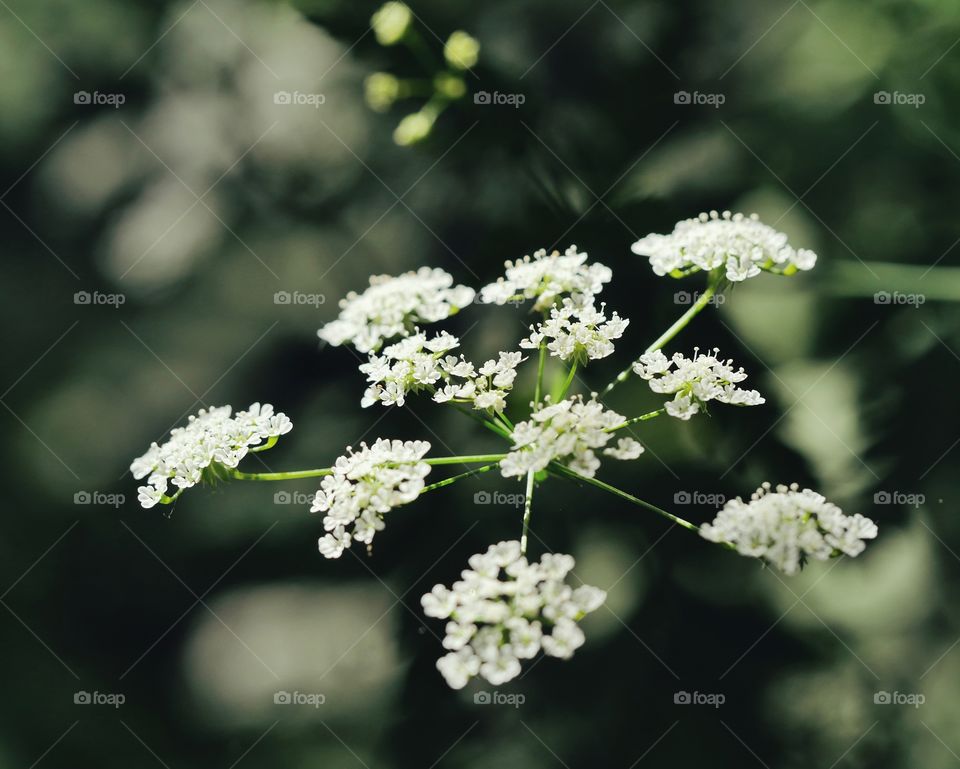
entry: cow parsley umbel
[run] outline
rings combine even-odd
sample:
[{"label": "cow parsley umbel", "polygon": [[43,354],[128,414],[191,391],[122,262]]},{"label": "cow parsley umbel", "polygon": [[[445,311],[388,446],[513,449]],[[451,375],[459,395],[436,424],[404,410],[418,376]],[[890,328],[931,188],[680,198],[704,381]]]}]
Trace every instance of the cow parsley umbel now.
[{"label": "cow parsley umbel", "polygon": [[[408,407],[418,397],[438,410],[464,413],[500,441],[499,453],[429,456],[430,444],[422,440],[378,440],[349,449],[328,467],[278,472],[246,472],[236,467],[246,454],[270,448],[291,428],[290,420],[264,403],[233,414],[229,406],[204,410],[131,465],[135,477],[149,479],[139,492],[143,507],[172,503],[185,489],[204,481],[277,481],[321,477],[310,511],[322,514],[321,556],[335,560],[357,542],[371,554],[373,540],[394,510],[400,524],[404,505],[467,478],[491,471],[523,487],[518,540],[500,542],[469,559],[469,567],[450,588],[438,584],[421,600],[427,616],[448,620],[438,670],[449,685],[459,690],[477,675],[496,687],[519,676],[522,662],[540,654],[567,659],[585,642],[578,621],[605,601],[604,590],[566,583],[575,562],[569,555],[544,553],[538,561],[527,556],[535,493],[541,484],[562,480],[589,487],[669,520],[673,524],[794,575],[806,561],[858,555],[877,532],[874,522],[860,515],[849,516],[809,488],[764,485],[749,501],[730,500],[710,523],[692,523],[598,477],[603,459],[643,462],[645,423],[664,414],[684,421],[715,406],[751,406],[765,403],[759,391],[743,388],[747,373],[715,349],[690,356],[663,350],[731,284],[768,272],[786,275],[815,266],[814,253],[788,245],[786,236],[750,217],[712,212],[677,224],[671,235],[649,235],[632,246],[635,252],[649,257],[655,273],[677,277],[704,272],[704,290],[664,332],[630,356],[633,362],[597,393],[582,385],[583,370],[609,358],[635,325],[597,298],[614,273],[572,245],[564,252],[541,250],[505,265],[504,275],[480,289],[481,304],[504,306],[505,321],[486,334],[427,326],[447,320],[469,305],[478,312],[474,289],[456,283],[446,271],[424,267],[395,277],[374,275],[364,293],[350,293],[340,303],[340,314],[317,332],[331,346],[350,345],[361,353],[362,406]],[[635,375],[666,400],[660,408],[617,413],[603,402],[609,392]],[[403,11],[392,4],[377,18],[378,35],[405,36]],[[490,350],[490,340],[503,338],[523,314],[522,329]],[[427,485],[427,476],[444,465],[453,472]],[[603,514],[605,507],[579,508],[581,519]],[[624,408],[650,393],[637,387],[635,399],[623,398]],[[426,536],[441,529],[427,523]],[[416,414],[431,436],[436,433]]]},{"label": "cow parsley umbel", "polygon": [[546,553],[536,562],[530,563],[522,553],[520,541],[506,541],[490,546],[485,553],[472,556],[460,579],[449,589],[439,583],[420,600],[428,617],[448,620],[443,646],[450,652],[436,662],[438,669],[452,688],[460,689],[477,674],[496,687],[520,675],[522,660],[532,659],[541,651],[548,656],[569,659],[586,639],[577,622],[584,616],[600,607],[606,599],[605,591],[586,585],[574,588],[564,582],[576,563],[570,555]]},{"label": "cow parsley umbel", "polygon": [[798,484],[778,485],[773,492],[769,483],[765,483],[745,502],[739,498],[729,501],[712,522],[701,526],[701,535],[710,541],[731,543],[741,555],[762,558],[788,575],[796,574],[808,559],[824,561],[840,555],[856,556],[863,552],[867,541],[877,536],[877,526],[872,520],[859,514],[845,515],[841,509],[810,489],[800,490]]}]

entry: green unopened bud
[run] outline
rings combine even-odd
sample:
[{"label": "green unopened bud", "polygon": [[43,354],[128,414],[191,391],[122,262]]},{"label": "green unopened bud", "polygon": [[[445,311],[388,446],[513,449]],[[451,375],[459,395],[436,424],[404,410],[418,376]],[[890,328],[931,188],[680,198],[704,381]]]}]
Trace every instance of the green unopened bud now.
[{"label": "green unopened bud", "polygon": [[471,68],[477,63],[480,46],[479,42],[464,31],[458,30],[451,34],[444,47],[444,56],[448,63],[455,68],[463,70]]},{"label": "green unopened bud", "polygon": [[374,111],[384,112],[389,109],[399,96],[400,84],[397,78],[388,73],[374,73],[365,79],[365,97],[368,104]]},{"label": "green unopened bud", "polygon": [[464,96],[466,92],[466,87],[464,81],[461,77],[445,72],[440,72],[434,79],[434,86],[437,93],[448,99],[458,99]]},{"label": "green unopened bud", "polygon": [[425,139],[431,132],[434,120],[431,116],[422,112],[418,112],[406,116],[401,120],[394,132],[393,137],[396,144],[402,146],[409,146]]},{"label": "green unopened bud", "polygon": [[371,18],[371,25],[379,43],[386,46],[394,45],[402,39],[410,25],[412,18],[412,13],[408,6],[401,2],[386,2]]}]

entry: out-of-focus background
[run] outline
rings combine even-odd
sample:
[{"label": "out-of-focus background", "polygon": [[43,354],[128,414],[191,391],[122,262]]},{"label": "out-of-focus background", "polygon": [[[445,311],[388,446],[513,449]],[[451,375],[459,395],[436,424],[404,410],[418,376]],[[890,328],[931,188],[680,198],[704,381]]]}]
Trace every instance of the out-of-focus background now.
[{"label": "out-of-focus background", "polygon": [[[0,1],[0,148],[4,362],[0,388],[4,509],[0,627],[3,637],[0,766],[543,767],[610,766],[955,767],[960,759],[960,631],[956,463],[960,356],[958,241],[960,6],[938,0],[725,2],[415,2],[416,44],[382,47],[369,29],[376,5],[339,0],[151,2]],[[273,469],[321,466],[364,438],[425,438],[452,454],[498,450],[497,437],[423,399],[401,410],[360,409],[361,378],[351,351],[319,347],[315,329],[335,316],[337,299],[375,274],[439,265],[475,288],[497,277],[505,259],[573,242],[616,273],[602,298],[632,322],[616,356],[586,370],[581,388],[601,386],[681,312],[702,281],[659,279],[628,248],[638,237],[710,208],[751,211],[821,256],[814,272],[789,279],[762,276],[738,287],[672,343],[671,351],[717,346],[747,368],[768,403],[752,410],[715,409],[710,418],[649,424],[636,432],[648,450],[636,463],[607,462],[600,476],[699,523],[712,517],[716,503],[769,481],[799,481],[878,521],[881,535],[860,558],[813,565],[791,580],[597,492],[552,483],[537,491],[531,552],[573,552],[580,580],[609,589],[608,605],[583,623],[589,640],[569,663],[545,659],[508,686],[449,690],[435,669],[442,623],[422,618],[418,597],[435,583],[453,581],[469,555],[519,532],[521,511],[494,493],[519,494],[520,486],[487,473],[393,513],[372,554],[326,562],[316,551],[321,522],[307,512],[315,481],[191,489],[174,508],[139,509],[128,462],[201,405],[269,401],[292,417],[295,430],[264,458]],[[375,112],[364,102],[364,79],[376,70],[421,79],[456,28],[480,39],[480,61],[464,75],[467,94],[447,107],[422,143],[398,147],[392,131],[423,99]],[[474,306],[448,323],[474,359],[515,346],[525,319],[522,309]],[[628,382],[608,402],[630,416],[657,403],[641,381]],[[274,704],[283,691],[324,695],[322,706]]]}]

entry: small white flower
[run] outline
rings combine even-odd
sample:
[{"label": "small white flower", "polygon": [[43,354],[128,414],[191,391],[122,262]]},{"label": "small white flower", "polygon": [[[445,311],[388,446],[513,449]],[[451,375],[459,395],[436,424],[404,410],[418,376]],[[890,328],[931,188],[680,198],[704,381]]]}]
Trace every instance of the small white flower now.
[{"label": "small white flower", "polygon": [[[517,424],[512,434],[513,450],[500,462],[502,474],[506,477],[523,477],[530,471],[538,472],[546,468],[552,461],[560,461],[579,474],[592,478],[601,464],[594,451],[603,448],[615,437],[611,429],[625,422],[624,416],[605,408],[593,397],[586,402],[578,395],[553,404],[548,401],[535,409],[528,420]],[[630,439],[620,439],[616,448],[605,449],[604,453],[617,459],[635,459],[642,451],[640,444]]]},{"label": "small white flower", "polygon": [[783,274],[812,269],[817,261],[816,253],[806,249],[796,250],[788,244],[786,235],[760,222],[755,213],[748,217],[738,213],[712,211],[677,223],[671,235],[651,234],[632,244],[632,252],[649,257],[652,268],[657,275],[671,275],[678,277],[700,270],[708,271],[724,267],[727,280],[735,282],[742,281],[759,274],[762,270]]},{"label": "small white flower", "polygon": [[384,275],[372,276],[367,289],[361,295],[351,291],[339,304],[341,311],[337,319],[327,324],[317,332],[320,338],[332,345],[352,344],[359,351],[363,353],[379,350],[385,341],[397,337],[409,335],[417,324],[434,323],[449,317],[470,304],[475,296],[474,289],[461,285],[453,286],[453,277],[439,268],[433,269],[423,267],[415,272],[408,272],[396,277]]},{"label": "small white flower", "polygon": [[324,512],[323,525],[328,533],[319,539],[319,551],[327,558],[338,558],[353,540],[370,545],[376,532],[384,528],[383,515],[394,508],[411,502],[418,497],[424,486],[424,479],[432,468],[421,459],[430,449],[429,442],[378,439],[371,447],[362,442],[359,452],[348,447],[346,456],[339,457],[334,464],[332,473],[324,477],[311,507],[311,512]]},{"label": "small white flower", "polygon": [[571,245],[562,256],[557,250],[548,255],[545,248],[535,252],[533,257],[525,256],[521,260],[505,262],[506,274],[495,282],[481,288],[481,302],[502,305],[515,300],[535,299],[533,309],[538,312],[548,309],[562,297],[569,296],[573,298],[593,296],[601,291],[604,284],[610,281],[612,274],[610,269],[600,263],[586,264],[587,252],[578,252],[576,245]]},{"label": "small white flower", "polygon": [[841,554],[856,556],[865,549],[865,540],[876,538],[877,528],[872,520],[859,514],[848,516],[821,495],[808,489],[799,490],[799,485],[778,485],[773,492],[769,483],[764,483],[746,503],[739,498],[728,501],[712,523],[701,525],[700,534],[709,541],[731,543],[740,554],[764,559],[789,575],[795,574],[807,559],[826,560]]},{"label": "small white flower", "polygon": [[148,476],[147,485],[138,488],[138,498],[142,507],[149,508],[163,501],[170,482],[181,491],[203,481],[206,471],[208,479],[218,476],[226,468],[235,468],[249,451],[258,447],[266,448],[279,437],[292,429],[292,422],[282,413],[275,414],[270,404],[253,403],[247,410],[242,410],[231,416],[232,408],[228,406],[203,409],[195,416],[191,416],[186,427],[173,428],[167,441],[162,444],[153,443],[146,453],[132,462],[130,470],[136,480]]},{"label": "small white flower", "polygon": [[613,340],[620,338],[629,323],[628,319],[622,319],[615,311],[608,320],[604,313],[604,304],[597,310],[591,298],[577,302],[565,298],[561,306],[555,306],[551,309],[549,319],[532,327],[531,335],[519,343],[522,348],[536,349],[547,339],[546,346],[551,355],[566,361],[572,358],[580,362],[604,358],[614,352]]},{"label": "small white flower", "polygon": [[477,674],[496,687],[515,678],[521,673],[521,660],[534,658],[541,649],[549,655],[568,659],[584,642],[584,635],[576,623],[584,615],[597,609],[607,597],[604,591],[585,585],[574,590],[563,582],[576,563],[570,555],[545,553],[538,563],[531,563],[521,554],[519,541],[507,541],[490,546],[486,552],[472,556],[468,561],[470,568],[463,571],[451,591],[439,584],[420,599],[427,616],[452,619],[447,624],[443,646],[452,651],[437,661],[437,668],[451,688],[460,689]]},{"label": "small white flower", "polygon": [[694,348],[694,357],[689,359],[676,352],[670,360],[659,350],[644,354],[634,365],[634,371],[648,382],[652,391],[663,394],[675,394],[674,399],[665,404],[667,414],[679,419],[688,420],[694,415],[707,409],[705,404],[712,400],[732,405],[749,406],[762,404],[766,401],[757,391],[740,389],[737,385],[748,377],[743,368],[735,369],[732,360],[723,361],[717,357],[718,349],[714,349],[712,354],[701,355],[698,348]]}]

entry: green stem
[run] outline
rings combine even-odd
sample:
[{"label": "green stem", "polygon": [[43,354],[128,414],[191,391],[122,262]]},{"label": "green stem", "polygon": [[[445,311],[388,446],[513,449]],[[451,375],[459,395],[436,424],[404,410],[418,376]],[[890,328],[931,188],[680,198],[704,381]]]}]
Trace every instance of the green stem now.
[{"label": "green stem", "polygon": [[421,494],[450,485],[461,479],[486,472],[497,466],[496,464],[490,464],[474,469],[468,471],[445,479],[426,486],[421,490]]},{"label": "green stem", "polygon": [[529,525],[532,512],[532,503],[534,487],[535,474],[532,470],[527,473],[526,487],[524,501],[524,511],[522,523],[522,530],[520,542],[521,554],[525,555],[527,551]]},{"label": "green stem", "polygon": [[542,385],[547,351],[545,346],[541,344],[539,348],[539,355],[537,377],[536,381],[534,403],[539,404],[541,399]]},{"label": "green stem", "polygon": [[633,495],[595,478],[589,478],[579,474],[560,464],[552,463],[549,468],[552,474],[561,476],[573,481],[589,484],[611,493],[620,498],[647,509],[665,517],[675,523],[691,531],[698,532],[699,527]]},{"label": "green stem", "polygon": [[576,359],[571,366],[563,386],[557,399],[558,401],[564,398],[572,382],[578,367]]},{"label": "green stem", "polygon": [[[645,350],[644,354],[659,350],[675,337],[680,331],[684,329],[701,310],[708,305],[723,283],[723,272],[716,274],[712,273],[706,288],[694,304],[675,321],[668,329]],[[601,393],[601,398],[607,395],[619,384],[627,379],[638,361],[634,361],[611,381]]]},{"label": "green stem", "polygon": [[509,440],[512,440],[510,431],[498,424],[485,419],[476,412],[470,409],[463,407],[456,403],[451,403],[454,408],[468,416],[499,435]]},{"label": "green stem", "polygon": [[[265,481],[282,481],[316,477],[328,475],[333,472],[333,468],[322,468],[320,469],[263,473],[247,473],[236,470],[229,470],[229,477],[240,480]],[[498,462],[506,456],[505,454],[486,454],[482,455],[470,455],[426,458],[422,461],[426,464],[434,466],[445,465]]]},{"label": "green stem", "polygon": [[646,421],[665,413],[665,407],[657,410],[629,419],[618,425],[605,429],[605,432],[613,432],[639,422]]}]

